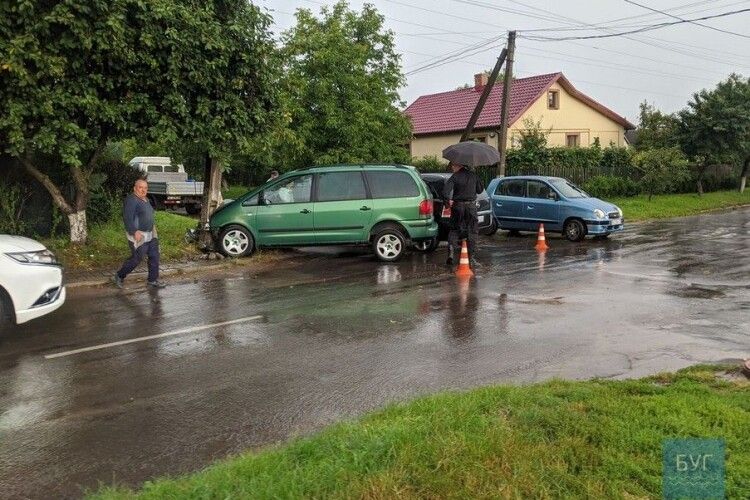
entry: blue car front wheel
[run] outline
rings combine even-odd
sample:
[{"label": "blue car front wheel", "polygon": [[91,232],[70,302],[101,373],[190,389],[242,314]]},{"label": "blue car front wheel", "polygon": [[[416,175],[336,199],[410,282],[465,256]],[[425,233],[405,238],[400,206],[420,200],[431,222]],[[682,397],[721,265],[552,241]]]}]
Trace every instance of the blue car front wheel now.
[{"label": "blue car front wheel", "polygon": [[581,241],[585,237],[586,233],[586,229],[582,221],[575,219],[569,219],[565,224],[563,229],[563,233],[566,239],[573,242]]}]

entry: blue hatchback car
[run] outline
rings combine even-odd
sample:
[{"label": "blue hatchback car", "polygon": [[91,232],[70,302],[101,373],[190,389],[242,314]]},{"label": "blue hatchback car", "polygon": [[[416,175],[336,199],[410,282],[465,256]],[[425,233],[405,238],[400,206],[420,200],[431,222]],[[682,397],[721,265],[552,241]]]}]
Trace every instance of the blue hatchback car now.
[{"label": "blue hatchback car", "polygon": [[621,209],[612,204],[590,196],[583,190],[564,178],[541,176],[511,176],[493,179],[487,188],[492,204],[492,211],[500,229],[515,231],[537,231],[540,223],[544,223],[545,231],[562,233],[569,241],[580,241],[587,235],[603,237],[623,230],[624,219]]}]

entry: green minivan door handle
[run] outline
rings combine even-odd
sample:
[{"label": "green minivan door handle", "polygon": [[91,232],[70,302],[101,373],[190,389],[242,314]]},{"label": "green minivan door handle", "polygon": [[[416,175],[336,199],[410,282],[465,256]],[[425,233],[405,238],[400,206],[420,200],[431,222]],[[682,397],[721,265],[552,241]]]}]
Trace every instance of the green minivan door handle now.
[{"label": "green minivan door handle", "polygon": [[308,209],[304,209],[300,211],[300,213],[304,214],[308,214],[311,212]]},{"label": "green minivan door handle", "polygon": [[371,210],[371,208],[367,206],[363,206],[359,209],[362,211],[366,211]]}]

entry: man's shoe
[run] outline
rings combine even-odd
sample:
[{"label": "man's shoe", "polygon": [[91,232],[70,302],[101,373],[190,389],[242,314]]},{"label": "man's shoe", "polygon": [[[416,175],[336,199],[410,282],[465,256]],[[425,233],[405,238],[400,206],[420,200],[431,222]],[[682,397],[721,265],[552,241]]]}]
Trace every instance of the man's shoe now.
[{"label": "man's shoe", "polygon": [[118,288],[122,289],[123,287],[123,279],[119,277],[119,273],[115,273],[112,279],[112,283]]},{"label": "man's shoe", "polygon": [[162,289],[166,287],[166,284],[162,282],[157,280],[158,281],[148,281],[146,286],[157,289]]}]

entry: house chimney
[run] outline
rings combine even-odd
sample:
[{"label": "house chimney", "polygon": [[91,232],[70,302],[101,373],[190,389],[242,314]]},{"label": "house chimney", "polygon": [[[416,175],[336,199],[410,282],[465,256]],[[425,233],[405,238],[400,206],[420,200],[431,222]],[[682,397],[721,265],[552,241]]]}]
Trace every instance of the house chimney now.
[{"label": "house chimney", "polygon": [[481,90],[488,82],[488,77],[489,75],[485,72],[481,73],[479,73],[474,75],[474,84],[475,90]]}]

